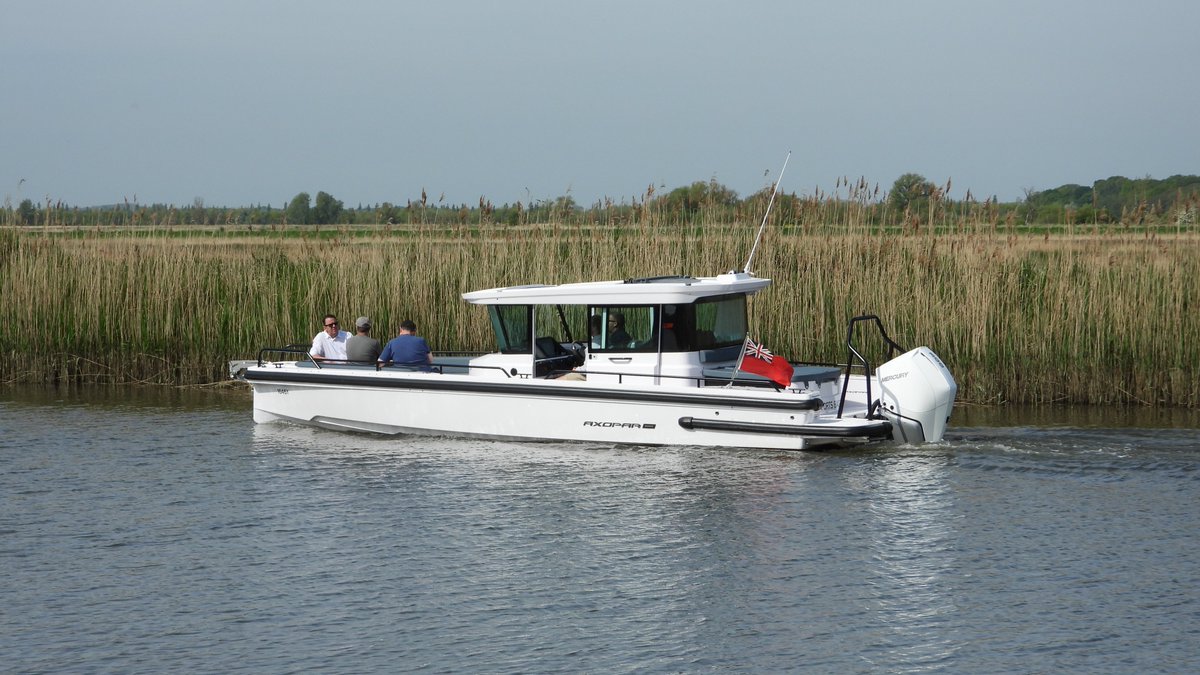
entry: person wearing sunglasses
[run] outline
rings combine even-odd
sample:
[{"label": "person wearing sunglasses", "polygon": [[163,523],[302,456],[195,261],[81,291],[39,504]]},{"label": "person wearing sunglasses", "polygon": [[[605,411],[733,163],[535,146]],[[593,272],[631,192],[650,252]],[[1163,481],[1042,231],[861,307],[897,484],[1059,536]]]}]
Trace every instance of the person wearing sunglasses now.
[{"label": "person wearing sunglasses", "polygon": [[618,312],[611,312],[608,317],[609,346],[622,349],[632,345],[633,339],[625,329],[625,314]]},{"label": "person wearing sunglasses", "polygon": [[346,343],[350,336],[349,332],[341,330],[336,316],[327,313],[323,320],[323,330],[314,337],[309,354],[315,360],[338,360],[343,361],[347,359]]}]

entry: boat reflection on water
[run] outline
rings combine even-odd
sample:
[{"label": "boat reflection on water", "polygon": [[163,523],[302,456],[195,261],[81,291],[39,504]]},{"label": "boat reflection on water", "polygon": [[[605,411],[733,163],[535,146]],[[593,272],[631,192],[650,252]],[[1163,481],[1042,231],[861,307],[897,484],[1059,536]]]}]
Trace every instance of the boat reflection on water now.
[{"label": "boat reflection on water", "polygon": [[878,628],[878,643],[863,657],[867,660],[915,668],[930,668],[949,661],[962,646],[948,629],[959,620],[954,616],[961,602],[957,581],[965,568],[957,553],[957,496],[950,483],[952,459],[940,451],[927,453],[903,452],[894,457],[880,458],[869,473],[859,476],[862,491],[873,496],[866,505],[867,529],[872,535],[863,609]]}]

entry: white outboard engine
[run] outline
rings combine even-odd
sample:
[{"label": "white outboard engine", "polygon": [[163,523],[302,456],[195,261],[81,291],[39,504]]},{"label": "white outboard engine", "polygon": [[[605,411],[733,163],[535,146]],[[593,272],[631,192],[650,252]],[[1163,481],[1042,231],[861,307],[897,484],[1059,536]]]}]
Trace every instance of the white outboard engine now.
[{"label": "white outboard engine", "polygon": [[950,416],[957,390],[957,386],[951,374],[939,357],[927,347],[918,347],[879,366],[875,371],[881,389],[879,413],[894,424],[894,440],[910,443],[937,442],[941,440]]}]

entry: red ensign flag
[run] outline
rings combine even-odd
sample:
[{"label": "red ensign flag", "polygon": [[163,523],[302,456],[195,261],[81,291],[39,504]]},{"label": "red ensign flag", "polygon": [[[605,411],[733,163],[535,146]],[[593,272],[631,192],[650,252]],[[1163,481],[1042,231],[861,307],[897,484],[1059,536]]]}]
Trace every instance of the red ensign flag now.
[{"label": "red ensign flag", "polygon": [[768,349],[747,337],[744,347],[744,353],[740,369],[752,373],[768,378],[781,386],[786,387],[790,384],[794,368],[783,358],[772,354]]}]

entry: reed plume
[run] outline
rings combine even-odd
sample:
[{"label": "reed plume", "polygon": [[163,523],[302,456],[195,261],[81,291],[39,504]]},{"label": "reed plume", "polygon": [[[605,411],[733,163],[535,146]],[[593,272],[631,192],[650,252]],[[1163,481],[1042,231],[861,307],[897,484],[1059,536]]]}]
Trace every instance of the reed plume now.
[{"label": "reed plume", "polygon": [[[310,342],[323,314],[331,311],[346,320],[370,314],[378,338],[393,336],[401,319],[412,318],[436,350],[486,350],[493,347],[485,311],[461,301],[460,293],[485,287],[676,274],[711,275],[739,267],[750,251],[752,224],[709,223],[690,227],[644,219],[634,225],[503,225],[488,221],[447,226],[403,225],[298,237],[296,230],[175,235],[168,231],[116,235],[88,230],[60,235],[14,230],[0,231],[0,267],[9,319],[0,329],[0,382],[131,382],[190,385],[221,380],[228,360],[253,357],[260,347]],[[755,261],[755,273],[777,283],[751,300],[751,327],[757,337],[794,361],[844,361],[847,320],[856,314],[877,313],[897,341],[910,347],[925,343],[940,354],[960,382],[960,400],[975,402],[1142,404],[1200,407],[1200,314],[1200,240],[1193,234],[1015,235],[999,223],[881,236],[855,214],[853,203],[873,189],[862,181],[846,183],[852,199],[839,199],[838,228],[810,219],[808,209],[831,215],[820,203],[793,202],[791,218],[767,230]],[[986,221],[988,204],[971,207]]]}]

